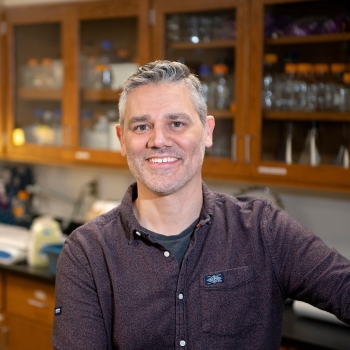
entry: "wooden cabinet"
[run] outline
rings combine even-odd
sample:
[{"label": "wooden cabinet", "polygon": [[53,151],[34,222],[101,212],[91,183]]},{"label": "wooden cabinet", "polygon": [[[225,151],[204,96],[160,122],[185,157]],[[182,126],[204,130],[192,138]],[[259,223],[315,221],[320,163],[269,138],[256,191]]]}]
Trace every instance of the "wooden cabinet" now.
[{"label": "wooden cabinet", "polygon": [[[345,148],[349,152],[350,120],[350,111],[342,110],[337,103],[326,105],[320,91],[335,100],[334,93],[326,88],[332,89],[336,84],[334,74],[326,73],[326,79],[321,81],[316,66],[325,65],[327,72],[333,63],[340,63],[348,71],[346,65],[350,60],[349,46],[350,35],[348,21],[349,12],[348,1],[338,0],[330,2],[319,0],[306,1],[290,0],[281,1],[267,0],[251,1],[250,92],[249,96],[250,106],[249,120],[247,134],[251,135],[250,160],[248,164],[253,178],[267,183],[346,191],[350,191],[350,175],[348,156],[340,160]],[[271,105],[265,105],[262,97],[264,77],[268,77],[267,71],[268,65],[264,69],[263,62],[267,55],[274,56],[275,75],[277,90],[272,96],[276,101],[267,100]],[[304,90],[293,91],[285,97],[283,93],[291,80],[293,89],[299,88]],[[292,79],[287,75],[286,66],[295,65]],[[344,28],[341,28],[341,16],[344,16]],[[299,81],[303,84],[293,84]]]},{"label": "wooden cabinet", "polygon": [[218,72],[213,79],[213,70],[220,65],[228,67],[227,73],[225,74],[226,86],[229,95],[226,104],[211,102],[213,96],[207,95],[208,113],[215,116],[216,122],[214,133],[214,145],[207,152],[203,168],[204,175],[218,177],[236,179],[246,175],[244,148],[247,109],[249,62],[248,50],[249,46],[249,2],[240,0],[215,2],[211,0],[201,1],[185,1],[171,2],[156,0],[152,3],[155,14],[155,22],[152,28],[153,50],[152,56],[153,60],[164,58],[171,60],[178,60],[188,65],[204,81],[209,71],[209,78],[205,83],[209,85],[218,79]]},{"label": "wooden cabinet", "polygon": [[45,350],[52,349],[51,338],[53,320],[54,300],[54,286],[46,283],[34,281],[28,278],[19,277],[6,273],[3,286],[4,309],[1,310],[0,341],[0,349],[5,350],[27,349],[30,350]]},{"label": "wooden cabinet", "polygon": [[[117,119],[117,106],[120,91],[113,86],[95,83],[104,80],[106,67],[120,70],[121,63],[127,62],[135,69],[149,60],[148,1],[134,0],[120,0],[41,6],[33,6],[22,8],[9,8],[6,13],[7,23],[8,79],[10,83],[7,92],[7,154],[9,158],[28,161],[66,163],[81,163],[126,166],[126,160],[107,143],[108,134],[107,128],[112,129]],[[113,61],[103,61],[110,50],[120,55]],[[84,129],[87,124],[89,129],[84,137]],[[89,64],[93,64],[93,68],[87,69]],[[87,82],[92,74],[93,81]],[[110,115],[115,119],[109,121]],[[96,130],[91,131],[96,125]]]},{"label": "wooden cabinet", "polygon": [[[215,116],[214,147],[207,151],[203,167],[204,176],[257,183],[350,192],[350,172],[345,150],[349,152],[350,112],[329,109],[295,110],[276,104],[271,109],[264,106],[262,97],[264,77],[268,69],[262,64],[267,55],[276,57],[276,74],[281,77],[285,72],[285,63],[326,64],[339,63],[343,65],[350,63],[349,43],[350,39],[349,25],[346,18],[342,28],[331,28],[339,24],[339,15],[349,13],[347,0],[336,0],[331,3],[324,0],[201,0],[172,2],[161,0],[102,1],[10,8],[6,10],[7,33],[6,88],[0,85],[0,94],[6,92],[5,111],[0,111],[6,118],[6,157],[13,160],[127,167],[126,161],[118,151],[118,142],[113,134],[120,88],[120,84],[109,85],[108,77],[120,74],[120,68],[129,73],[150,60],[162,59],[179,60],[190,66],[204,81],[206,68],[225,65],[229,103],[225,106],[209,105],[209,113]],[[27,84],[26,66],[35,67],[39,65],[55,66],[57,74],[62,76],[61,81],[44,86],[39,78],[34,87]],[[303,23],[311,18],[327,18],[328,33],[305,33],[301,36],[297,26],[284,33],[282,27],[292,22]],[[102,51],[111,49],[115,57],[106,71]],[[316,131],[318,139],[306,145]],[[275,19],[275,29],[267,28]],[[5,148],[0,145],[0,156]],[[283,91],[281,83],[276,90]],[[46,126],[48,120],[55,125]]]}]

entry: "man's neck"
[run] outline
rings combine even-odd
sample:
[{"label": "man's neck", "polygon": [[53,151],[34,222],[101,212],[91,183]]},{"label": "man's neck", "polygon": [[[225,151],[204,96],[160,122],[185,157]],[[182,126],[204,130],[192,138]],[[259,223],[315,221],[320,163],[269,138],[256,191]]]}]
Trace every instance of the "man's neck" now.
[{"label": "man's neck", "polygon": [[140,224],[148,230],[166,235],[175,235],[180,233],[195,221],[199,216],[203,203],[203,198],[202,185],[194,187],[186,187],[170,195],[160,195],[149,190],[142,185],[138,183],[138,197],[133,203],[133,211]]}]

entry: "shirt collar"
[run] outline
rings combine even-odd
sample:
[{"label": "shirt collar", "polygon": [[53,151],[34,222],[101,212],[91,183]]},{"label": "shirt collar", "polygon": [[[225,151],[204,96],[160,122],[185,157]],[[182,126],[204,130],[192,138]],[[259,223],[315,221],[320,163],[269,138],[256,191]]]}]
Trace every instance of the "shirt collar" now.
[{"label": "shirt collar", "polygon": [[[132,202],[137,198],[137,183],[135,182],[129,186],[123,198],[121,203],[120,208],[121,221],[125,231],[126,236],[130,243],[133,241],[135,232],[143,232],[143,229],[136,218],[133,212],[132,206]],[[203,200],[203,204],[198,225],[202,225],[209,222],[214,213],[215,195],[207,186],[204,182],[202,182]]]}]

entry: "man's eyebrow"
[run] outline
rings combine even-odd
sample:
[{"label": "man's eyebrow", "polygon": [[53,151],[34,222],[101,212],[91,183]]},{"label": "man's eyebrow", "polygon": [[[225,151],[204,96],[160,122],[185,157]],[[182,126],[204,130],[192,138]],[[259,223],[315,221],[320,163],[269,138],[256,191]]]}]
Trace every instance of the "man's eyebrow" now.
[{"label": "man's eyebrow", "polygon": [[177,120],[181,119],[182,120],[186,120],[188,122],[192,121],[191,117],[188,114],[184,113],[168,113],[170,114],[166,114],[166,118],[172,120]]},{"label": "man's eyebrow", "polygon": [[128,126],[132,126],[131,125],[136,123],[148,121],[150,118],[150,116],[148,115],[143,115],[141,116],[135,116],[131,117],[129,121],[128,122]]}]

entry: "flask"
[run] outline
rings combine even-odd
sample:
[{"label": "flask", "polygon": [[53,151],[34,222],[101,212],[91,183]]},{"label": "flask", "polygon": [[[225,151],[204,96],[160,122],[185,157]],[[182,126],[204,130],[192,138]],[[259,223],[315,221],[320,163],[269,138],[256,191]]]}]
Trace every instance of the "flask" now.
[{"label": "flask", "polygon": [[319,152],[317,143],[318,135],[318,127],[317,122],[313,121],[310,129],[307,135],[302,152],[299,159],[299,163],[302,164],[307,164],[313,166],[317,166],[321,161],[321,157]]},{"label": "flask", "polygon": [[216,109],[223,110],[228,109],[230,104],[230,87],[227,78],[228,67],[224,64],[213,64],[214,80],[211,85],[213,89],[214,93],[214,106]]},{"label": "flask", "polygon": [[264,55],[264,72],[262,88],[262,107],[267,110],[273,109],[275,105],[275,89],[274,87],[276,83],[277,77],[277,64],[278,58],[276,54],[270,53]]}]

